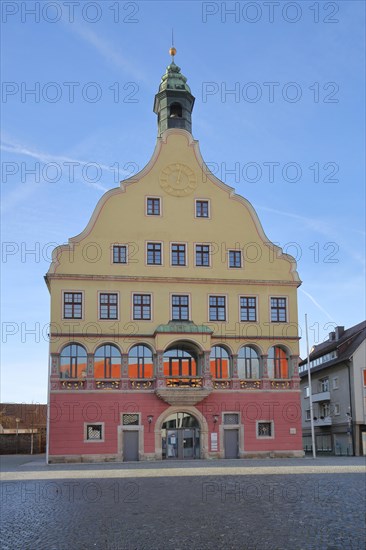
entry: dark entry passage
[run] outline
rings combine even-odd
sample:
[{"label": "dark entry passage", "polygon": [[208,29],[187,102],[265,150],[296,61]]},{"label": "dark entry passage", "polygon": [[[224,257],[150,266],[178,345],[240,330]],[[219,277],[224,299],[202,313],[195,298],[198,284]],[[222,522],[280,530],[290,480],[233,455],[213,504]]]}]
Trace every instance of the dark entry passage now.
[{"label": "dark entry passage", "polygon": [[175,413],[168,418],[163,425],[162,434],[162,440],[163,458],[172,459],[187,459],[200,458],[200,432],[197,419],[187,413]]}]

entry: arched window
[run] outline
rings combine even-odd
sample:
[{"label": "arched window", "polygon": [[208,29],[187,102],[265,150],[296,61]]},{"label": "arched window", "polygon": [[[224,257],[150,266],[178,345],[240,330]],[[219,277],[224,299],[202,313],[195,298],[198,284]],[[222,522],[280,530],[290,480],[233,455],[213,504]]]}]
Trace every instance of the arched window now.
[{"label": "arched window", "polygon": [[119,350],[116,346],[107,344],[98,348],[95,353],[94,360],[94,377],[97,379],[116,378],[120,378],[121,374],[121,354]]},{"label": "arched window", "polygon": [[153,371],[153,357],[151,349],[145,345],[136,345],[131,348],[129,353],[128,360],[129,364],[128,371],[129,378],[151,378],[154,376]]},{"label": "arched window", "polygon": [[181,348],[173,348],[165,352],[163,357],[164,367],[164,376],[171,377],[193,377],[198,375],[197,362],[197,357],[193,350]]},{"label": "arched window", "polygon": [[241,379],[256,379],[260,378],[260,361],[259,356],[254,348],[250,346],[244,346],[239,350],[238,359],[238,377]]},{"label": "arched window", "polygon": [[274,346],[269,350],[268,357],[268,374],[269,378],[281,379],[285,379],[289,378],[289,366],[288,357],[286,351],[279,346]]},{"label": "arched window", "polygon": [[220,346],[215,346],[211,348],[210,361],[210,367],[211,373],[214,378],[221,379],[230,378],[230,357],[228,353],[224,347]]},{"label": "arched window", "polygon": [[181,104],[177,103],[172,103],[170,106],[170,112],[169,117],[172,118],[182,118],[182,108]]},{"label": "arched window", "polygon": [[85,378],[87,369],[87,354],[85,348],[78,344],[71,344],[64,347],[60,355],[60,378]]}]

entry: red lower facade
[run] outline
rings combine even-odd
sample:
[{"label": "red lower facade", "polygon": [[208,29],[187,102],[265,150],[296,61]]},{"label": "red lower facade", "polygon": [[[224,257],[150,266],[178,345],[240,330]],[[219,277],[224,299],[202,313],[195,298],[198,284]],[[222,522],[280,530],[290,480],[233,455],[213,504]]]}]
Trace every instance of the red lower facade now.
[{"label": "red lower facade", "polygon": [[215,390],[195,404],[195,389],[190,389],[177,398],[164,396],[165,401],[152,390],[127,392],[115,391],[51,391],[49,403],[48,462],[89,462],[176,459],[202,459],[260,457],[303,457],[301,426],[300,394],[299,389],[239,391],[231,390],[225,391]]}]

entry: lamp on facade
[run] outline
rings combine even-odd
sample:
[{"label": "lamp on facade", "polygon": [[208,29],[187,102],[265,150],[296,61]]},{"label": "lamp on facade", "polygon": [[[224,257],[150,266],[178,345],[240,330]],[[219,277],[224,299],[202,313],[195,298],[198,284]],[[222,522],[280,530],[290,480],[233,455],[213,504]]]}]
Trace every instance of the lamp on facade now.
[{"label": "lamp on facade", "polygon": [[213,415],[214,430],[216,426],[216,425],[218,421],[218,417],[219,419],[218,415]]},{"label": "lamp on facade", "polygon": [[150,427],[154,417],[152,416],[154,415],[148,415],[147,418],[148,423],[149,427],[149,433],[150,431]]}]

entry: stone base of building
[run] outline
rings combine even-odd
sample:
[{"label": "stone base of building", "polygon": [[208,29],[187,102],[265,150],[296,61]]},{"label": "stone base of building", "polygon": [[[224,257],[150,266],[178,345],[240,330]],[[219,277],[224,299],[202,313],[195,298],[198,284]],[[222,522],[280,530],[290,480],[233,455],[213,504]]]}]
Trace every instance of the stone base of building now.
[{"label": "stone base of building", "polygon": [[102,455],[93,455],[49,455],[48,460],[48,464],[76,463],[94,463],[117,462],[121,462],[121,458],[118,454]]},{"label": "stone base of building", "polygon": [[[48,458],[48,464],[77,463],[105,463],[110,462],[119,463],[123,463],[121,456],[117,454],[110,454],[108,455],[50,455]],[[239,459],[256,459],[261,458],[265,459],[282,458],[303,458],[305,455],[304,451],[294,450],[278,450],[274,451],[253,451],[241,453]],[[140,462],[161,461],[162,459],[153,453],[149,453],[140,457]],[[207,460],[216,460],[225,459],[222,453],[207,453]],[[202,459],[186,459],[185,462],[189,463],[193,460],[198,462]],[[165,459],[164,461],[170,463],[176,461],[173,459]]]},{"label": "stone base of building", "polygon": [[[302,458],[306,455],[303,450],[274,450],[272,451],[245,451],[240,453],[238,459],[259,459],[261,458],[266,459],[271,458]],[[221,459],[225,459],[224,452],[211,453],[208,453],[207,459],[214,460]]]},{"label": "stone base of building", "polygon": [[249,452],[244,452],[240,458],[249,458],[247,459],[256,458],[302,458],[306,455],[303,450],[276,450],[274,451],[257,452],[253,451]]}]

